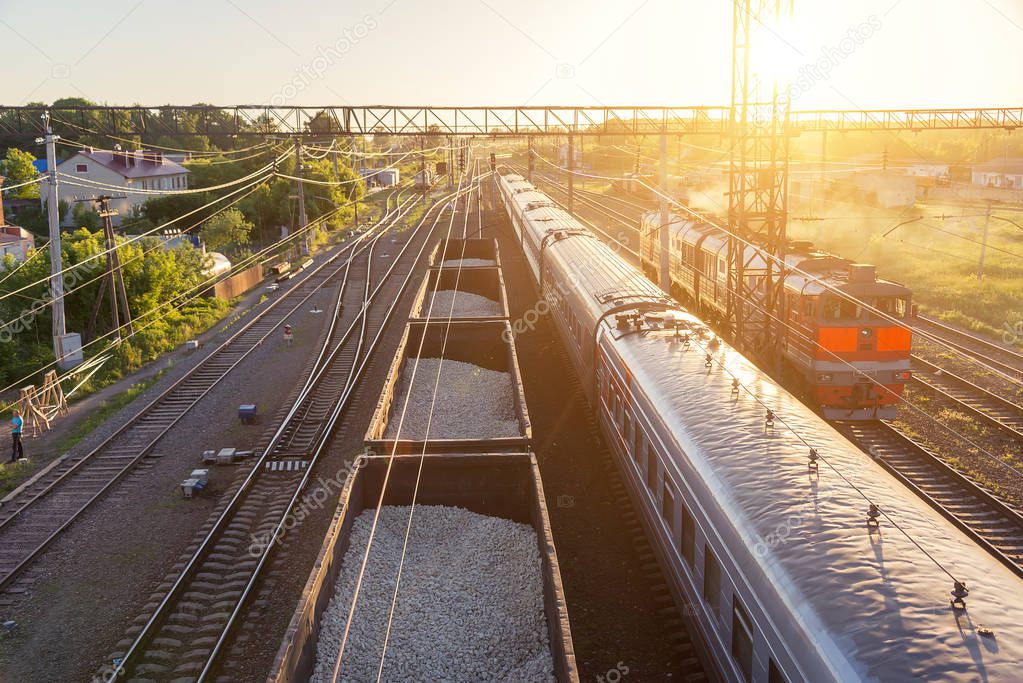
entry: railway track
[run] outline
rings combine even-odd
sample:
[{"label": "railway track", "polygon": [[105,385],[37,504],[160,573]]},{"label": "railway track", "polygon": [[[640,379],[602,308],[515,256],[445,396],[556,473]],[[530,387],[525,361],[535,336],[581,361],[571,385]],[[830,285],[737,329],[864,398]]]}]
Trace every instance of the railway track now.
[{"label": "railway track", "polygon": [[943,368],[914,354],[913,357],[913,382],[941,395],[962,409],[1023,444],[1023,407]]},{"label": "railway track", "polygon": [[[65,457],[22,490],[0,510],[0,590],[11,587],[24,570],[68,527],[142,461],[162,437],[286,320],[347,267],[336,262],[363,242],[368,232],[353,239],[325,261],[308,272],[187,373],[133,416],[120,428],[87,454]],[[401,214],[403,204],[399,201],[373,229],[377,229]]]},{"label": "railway track", "polygon": [[[125,650],[104,679],[151,680],[204,680],[210,675],[240,620],[247,598],[253,593],[293,511],[299,503],[320,455],[325,451],[354,390],[434,234],[450,194],[438,200],[406,238],[396,254],[385,253],[386,243],[376,238],[360,254],[362,262],[352,261],[334,311],[336,321],[308,378],[281,424],[259,451],[259,457],[207,530],[190,558],[161,587],[122,644]],[[426,227],[436,209],[434,221]]]},{"label": "railway track", "polygon": [[992,492],[946,464],[934,454],[885,423],[864,421],[860,422],[835,422],[835,426],[849,438],[863,447],[877,462],[995,557],[1017,574],[1023,577],[1023,515],[1004,503]]},{"label": "railway track", "polygon": [[[608,208],[588,196],[599,194],[587,192],[581,193],[577,189],[575,199],[586,209],[589,216],[578,210],[575,213],[576,218],[593,231],[606,237],[624,251],[624,257],[636,264],[639,260],[639,230],[638,219]],[[537,187],[544,189],[541,185],[545,185],[549,195],[552,190],[560,197],[567,198],[567,187],[541,174],[534,173],[534,179],[538,180]],[[594,221],[591,212],[595,212],[607,220],[617,222],[629,232],[615,235],[608,231],[610,226],[601,227]],[[525,177],[525,169],[511,166],[514,171]],[[567,210],[567,206],[551,195],[551,199]]]},{"label": "railway track", "polygon": [[954,349],[1002,373],[1017,382],[1023,382],[1023,353],[1014,350],[938,321],[919,315],[915,327],[922,333],[937,337],[943,342]]}]

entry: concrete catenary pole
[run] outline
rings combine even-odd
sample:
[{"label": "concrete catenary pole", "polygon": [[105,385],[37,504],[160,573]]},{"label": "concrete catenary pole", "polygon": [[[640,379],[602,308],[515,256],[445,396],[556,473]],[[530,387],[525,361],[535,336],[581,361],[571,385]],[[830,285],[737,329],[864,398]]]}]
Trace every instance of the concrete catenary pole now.
[{"label": "concrete catenary pole", "polygon": [[575,169],[574,158],[574,136],[569,134],[567,146],[567,170],[568,199],[567,201],[569,213],[574,214],[574,173]]},{"label": "concrete catenary pole", "polygon": [[[305,204],[304,187],[302,177],[301,144],[301,140],[296,137],[295,146],[296,170],[299,211],[299,230],[306,229],[308,223]],[[308,230],[304,235],[302,241],[302,254],[305,255],[309,254],[310,248],[309,242],[310,236]]]},{"label": "concrete catenary pole", "polygon": [[47,162],[47,169],[49,177],[47,202],[50,245],[49,249],[51,269],[50,290],[52,305],[52,328],[54,355],[58,363],[62,364],[65,354],[63,344],[66,332],[62,270],[62,257],[57,173],[55,144],[58,137],[53,134],[48,112],[44,116],[46,134],[45,139]]},{"label": "concrete catenary pole", "polygon": [[[350,166],[357,178],[362,175],[358,167],[357,151],[356,147],[357,141],[353,135],[350,139],[351,145],[350,155],[351,161]],[[354,225],[356,229],[359,227],[359,203],[357,197],[354,206]],[[357,195],[357,190],[353,193]]]},{"label": "concrete catenary pole", "polygon": [[667,158],[667,136],[663,134],[660,137],[660,157],[659,180],[660,189],[659,214],[660,253],[659,264],[659,285],[665,292],[670,294],[669,252],[670,244],[670,237],[668,211],[668,202],[666,196],[668,185]]},{"label": "concrete catenary pole", "polygon": [[977,274],[978,281],[983,279],[984,264],[989,233],[989,225],[991,217],[991,202],[988,201],[983,229],[982,238]]}]

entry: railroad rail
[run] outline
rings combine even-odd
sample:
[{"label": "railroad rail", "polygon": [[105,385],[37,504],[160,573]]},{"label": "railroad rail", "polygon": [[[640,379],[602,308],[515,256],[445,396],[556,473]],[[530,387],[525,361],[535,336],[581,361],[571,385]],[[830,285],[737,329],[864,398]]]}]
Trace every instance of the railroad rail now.
[{"label": "railroad rail", "polygon": [[[288,318],[345,269],[345,265],[336,266],[336,260],[362,243],[369,231],[354,238],[291,286],[188,372],[140,410],[104,441],[86,454],[66,457],[0,509],[0,590],[8,588],[25,568],[88,509],[143,460],[159,440]],[[410,199],[386,212],[374,229],[393,221]]]},{"label": "railroad rail", "polygon": [[912,381],[940,394],[966,411],[977,416],[990,425],[1023,442],[1023,407],[976,384],[938,365],[916,355],[911,356],[914,368]]},{"label": "railroad rail", "polygon": [[966,331],[959,329],[937,320],[923,316],[917,316],[917,327],[923,333],[938,337],[941,341],[954,349],[1003,373],[1018,383],[1023,382],[1023,354],[1004,345],[988,340]]},{"label": "railroad rail", "polygon": [[[265,567],[322,454],[329,445],[342,414],[408,285],[434,234],[443,211],[438,210],[431,226],[426,228],[431,213],[465,192],[461,189],[436,201],[407,237],[385,272],[376,275],[372,263],[378,238],[364,252],[366,262],[347,273],[348,283],[334,310],[339,324],[325,342],[314,368],[290,410],[246,476],[139,631],[110,676],[185,677],[203,680],[210,675]],[[252,537],[264,537],[266,542],[253,553]],[[202,614],[202,627],[195,628]],[[405,276],[393,277],[396,270]]]},{"label": "railroad rail", "polygon": [[833,422],[843,434],[866,450],[878,463],[991,554],[1018,575],[1023,577],[1023,516],[983,486],[948,465],[927,449],[883,421]]}]

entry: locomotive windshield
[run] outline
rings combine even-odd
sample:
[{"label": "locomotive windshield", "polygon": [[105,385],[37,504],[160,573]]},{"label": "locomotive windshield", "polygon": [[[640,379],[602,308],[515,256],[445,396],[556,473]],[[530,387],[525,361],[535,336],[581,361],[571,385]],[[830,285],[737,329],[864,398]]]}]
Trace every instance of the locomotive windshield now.
[{"label": "locomotive windshield", "polygon": [[865,306],[852,300],[836,296],[824,296],[821,307],[823,321],[854,320],[862,320],[881,317],[869,307],[876,309],[885,315],[900,319],[906,317],[908,310],[908,298],[903,296],[884,296],[864,297]]}]

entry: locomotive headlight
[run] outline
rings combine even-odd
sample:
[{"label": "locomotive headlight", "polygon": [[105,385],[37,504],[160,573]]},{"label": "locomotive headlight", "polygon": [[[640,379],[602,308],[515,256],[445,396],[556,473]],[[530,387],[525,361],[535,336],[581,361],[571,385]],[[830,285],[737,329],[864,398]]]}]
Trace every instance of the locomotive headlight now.
[{"label": "locomotive headlight", "polygon": [[895,377],[896,379],[908,381],[911,377],[911,371],[903,371],[901,372],[896,372]]},{"label": "locomotive headlight", "polygon": [[817,376],[817,382],[822,383],[829,383],[833,381],[833,375],[828,373],[818,373]]}]

